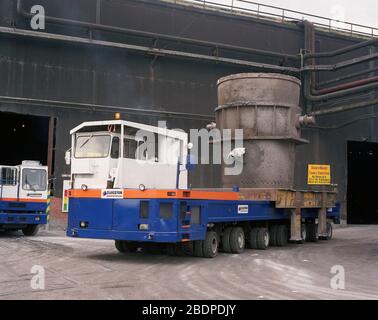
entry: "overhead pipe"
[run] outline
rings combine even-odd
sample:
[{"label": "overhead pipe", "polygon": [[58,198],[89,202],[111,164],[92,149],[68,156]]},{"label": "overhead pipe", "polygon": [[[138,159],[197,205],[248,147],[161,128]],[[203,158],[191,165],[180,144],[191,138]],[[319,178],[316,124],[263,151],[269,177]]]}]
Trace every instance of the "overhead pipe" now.
[{"label": "overhead pipe", "polygon": [[[378,77],[374,77],[362,80],[359,80],[343,84],[339,86],[327,89],[317,90],[314,89],[311,80],[311,73],[306,73],[304,78],[305,85],[304,94],[306,99],[312,102],[317,102],[341,97],[357,93],[364,92],[371,90],[374,90],[378,88]],[[378,54],[373,54],[377,57],[378,57]]]},{"label": "overhead pipe", "polygon": [[[378,88],[378,78],[372,78],[366,81],[355,81],[331,88],[320,90],[316,90],[316,80],[314,76],[314,72],[325,71],[335,71],[358,64],[363,62],[372,60],[378,57],[377,53],[345,61],[332,65],[314,65],[314,60],[317,54],[314,54],[315,48],[314,28],[312,23],[304,20],[303,25],[305,33],[305,49],[311,53],[303,55],[312,60],[313,64],[312,66],[302,66],[302,71],[307,72],[304,76],[304,97],[310,102],[317,102],[341,97]],[[323,53],[323,56],[332,56],[341,52],[348,51],[357,46],[350,46],[352,47],[345,48],[331,52]]]},{"label": "overhead pipe", "polygon": [[321,95],[326,94],[343,90],[357,87],[372,83],[378,82],[378,75],[377,77],[373,77],[366,79],[359,80],[352,82],[347,83],[332,87],[323,89],[316,91]]},{"label": "overhead pipe", "polygon": [[209,116],[204,114],[200,114],[179,112],[159,110],[153,109],[137,108],[133,108],[118,106],[111,106],[94,104],[75,102],[49,100],[29,98],[17,97],[4,96],[0,96],[0,102],[3,102],[13,104],[26,104],[38,106],[43,107],[57,107],[65,109],[100,111],[103,112],[113,113],[117,111],[120,112],[126,112],[132,114],[140,115],[161,116],[190,119],[197,120],[209,121],[214,120],[214,116]]},{"label": "overhead pipe", "polygon": [[[313,102],[318,102],[337,98],[354,94],[362,92],[378,89],[378,82],[375,82],[367,84],[349,88],[325,94],[318,95],[314,95],[311,91],[309,84],[308,75],[306,75],[307,80],[306,78],[305,93],[305,98]],[[346,85],[348,85],[348,86],[353,84],[351,83]],[[320,91],[316,91],[317,93]]]},{"label": "overhead pipe", "polygon": [[322,71],[335,71],[352,66],[358,64],[376,59],[377,57],[378,59],[378,53],[373,53],[375,54],[371,54],[356,58],[348,60],[338,63],[331,65],[313,65],[305,66],[300,70],[305,71],[313,72]]},{"label": "overhead pipe", "polygon": [[322,87],[327,86],[332,84],[341,82],[349,79],[354,78],[365,75],[366,74],[372,73],[376,73],[378,71],[378,67],[373,67],[375,68],[372,68],[364,70],[354,73],[349,74],[341,77],[336,78],[326,81],[318,83],[318,87]]},{"label": "overhead pipe", "polygon": [[[100,24],[80,21],[76,20],[45,16],[46,21],[63,24],[68,24],[91,29],[118,32],[123,33],[127,33],[159,39],[181,42],[186,42],[191,44],[195,44],[213,47],[221,49],[225,49],[242,51],[247,53],[272,56],[281,58],[297,60],[301,58],[297,55],[285,54],[262,50],[218,43],[192,39],[166,35],[143,31]],[[374,54],[332,65],[308,66],[303,68],[302,71],[333,71],[351,66],[362,62],[369,61],[378,57],[378,54]],[[25,11],[22,5],[22,0],[17,0],[17,12],[21,15],[27,18],[32,18],[34,15]],[[340,50],[336,50],[336,51],[324,53],[319,53],[330,57]],[[303,54],[305,59],[311,58],[313,54]],[[341,50],[351,50],[356,46],[352,46]],[[306,20],[304,24],[312,24]],[[365,43],[369,43],[373,40],[370,40]]]},{"label": "overhead pipe", "polygon": [[[310,53],[315,52],[315,30],[314,25],[310,22],[306,20],[302,23],[304,28],[304,34],[305,50]],[[312,74],[307,77],[308,84],[310,88],[310,92],[314,91],[316,88],[316,74],[314,73],[310,73]],[[312,105],[311,101],[307,100],[306,107],[306,112],[310,111],[312,107]],[[315,61],[313,58],[310,62],[315,65]],[[303,59],[302,63],[301,68],[305,62]],[[307,84],[305,81],[305,85]]]},{"label": "overhead pipe", "polygon": [[351,104],[342,106],[334,107],[328,109],[320,110],[312,112],[311,113],[310,115],[315,117],[325,115],[349,111],[356,109],[372,106],[378,104],[378,99],[372,99],[374,100],[369,100],[361,102]]},{"label": "overhead pipe", "polygon": [[300,69],[289,67],[283,67],[274,65],[227,58],[190,53],[172,50],[144,47],[145,46],[134,45],[98,40],[93,40],[84,38],[40,32],[14,28],[0,27],[0,33],[9,34],[16,36],[30,37],[42,40],[54,40],[58,41],[82,44],[92,46],[99,46],[120,49],[124,49],[132,51],[139,52],[161,56],[168,56],[187,59],[202,60],[217,63],[221,63],[246,67],[259,68],[259,69],[272,70],[283,72],[299,73]]},{"label": "overhead pipe", "polygon": [[368,114],[343,123],[338,125],[330,126],[315,126],[313,125],[305,127],[304,129],[314,129],[329,130],[333,130],[342,128],[350,125],[360,121],[373,119],[377,119],[378,117],[378,113],[368,113]]},{"label": "overhead pipe", "polygon": [[303,58],[306,60],[316,58],[328,58],[333,57],[347,53],[363,48],[378,44],[378,38],[373,38],[373,39],[362,42],[346,47],[332,51],[326,52],[314,53],[304,54]]},{"label": "overhead pipe", "polygon": [[[68,19],[60,18],[49,16],[45,16],[45,21],[59,24],[76,26],[86,28],[92,30],[99,30],[111,32],[131,34],[144,37],[149,37],[158,40],[162,39],[163,40],[172,41],[210,47],[213,48],[220,49],[233,50],[247,53],[274,57],[278,58],[298,61],[300,58],[298,55],[288,54],[249,48],[226,44],[193,39],[168,35],[156,33],[137,30],[128,28],[124,28],[100,24]],[[22,4],[22,0],[17,0],[17,13],[23,17],[31,19],[34,15],[24,10]]]}]

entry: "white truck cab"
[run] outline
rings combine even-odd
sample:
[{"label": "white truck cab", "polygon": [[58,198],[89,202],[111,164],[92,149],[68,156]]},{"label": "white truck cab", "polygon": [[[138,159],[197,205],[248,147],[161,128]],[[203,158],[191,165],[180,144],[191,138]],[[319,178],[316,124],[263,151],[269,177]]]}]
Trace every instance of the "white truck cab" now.
[{"label": "white truck cab", "polygon": [[34,199],[46,200],[48,195],[48,168],[35,161],[23,161],[21,165],[15,166],[6,166],[0,165],[0,201],[10,200],[11,201]]},{"label": "white truck cab", "polygon": [[71,133],[72,141],[71,148],[66,154],[66,163],[71,165],[71,173],[72,189],[137,189],[141,187],[149,189],[186,189],[188,184],[188,173],[186,169],[186,165],[188,150],[186,133],[177,130],[173,130],[120,120],[102,121],[86,122],[73,129]]},{"label": "white truck cab", "polygon": [[0,230],[21,230],[27,236],[35,236],[38,232],[40,225],[47,224],[47,219],[50,208],[49,199],[48,168],[35,161],[23,161],[21,165],[13,166],[0,165]]}]

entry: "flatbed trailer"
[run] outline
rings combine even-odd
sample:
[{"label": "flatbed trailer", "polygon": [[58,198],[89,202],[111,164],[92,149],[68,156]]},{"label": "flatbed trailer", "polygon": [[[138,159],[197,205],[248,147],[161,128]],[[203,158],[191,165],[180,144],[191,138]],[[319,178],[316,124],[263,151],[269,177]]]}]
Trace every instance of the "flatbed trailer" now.
[{"label": "flatbed trailer", "polygon": [[290,242],[316,241],[320,239],[328,240],[332,238],[332,223],[340,223],[340,207],[336,202],[336,194],[332,192],[315,192],[309,191],[248,189],[228,191],[222,190],[134,190],[128,189],[116,190],[118,199],[103,199],[109,190],[69,190],[70,212],[68,223],[67,235],[71,237],[115,240],[116,248],[121,252],[132,252],[158,244],[172,253],[179,253],[183,251],[202,257],[214,258],[220,248],[225,252],[237,254],[242,253],[245,247],[264,250],[271,246],[283,246]]}]

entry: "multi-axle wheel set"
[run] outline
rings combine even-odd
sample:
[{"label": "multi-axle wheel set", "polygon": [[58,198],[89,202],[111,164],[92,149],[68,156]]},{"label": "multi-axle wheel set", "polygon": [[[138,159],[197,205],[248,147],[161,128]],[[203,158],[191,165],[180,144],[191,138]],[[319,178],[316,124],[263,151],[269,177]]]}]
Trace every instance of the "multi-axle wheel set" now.
[{"label": "multi-axle wheel set", "polygon": [[[286,224],[274,224],[268,227],[263,226],[259,227],[252,227],[249,225],[224,225],[226,226],[218,225],[207,231],[205,239],[181,243],[171,243],[169,244],[155,243],[133,242],[120,240],[115,240],[115,246],[118,251],[122,253],[129,253],[141,251],[149,253],[166,253],[170,255],[177,256],[189,255],[206,258],[215,258],[219,252],[234,254],[239,254],[243,253],[245,249],[266,250],[270,247],[285,247],[290,241],[290,227]],[[327,235],[322,237],[318,236],[318,224],[310,223],[302,224],[302,242],[316,242],[319,240],[331,240],[333,236],[333,228],[331,222],[327,222]]]}]

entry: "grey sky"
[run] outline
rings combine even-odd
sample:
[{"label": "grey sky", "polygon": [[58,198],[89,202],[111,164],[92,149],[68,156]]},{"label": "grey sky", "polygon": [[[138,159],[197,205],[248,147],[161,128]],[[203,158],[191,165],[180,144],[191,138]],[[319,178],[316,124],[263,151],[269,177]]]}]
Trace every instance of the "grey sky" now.
[{"label": "grey sky", "polygon": [[[378,27],[378,20],[376,16],[378,12],[378,0],[362,0],[358,1],[354,0],[318,0],[314,1],[304,0],[254,0],[254,2],[276,6],[313,14],[340,20],[345,19],[345,21],[361,24],[373,27]],[[209,0],[212,1],[222,3],[231,3],[232,0]],[[243,3],[238,3],[238,0],[233,0],[239,5],[243,5]]]},{"label": "grey sky", "polygon": [[256,1],[265,4],[269,4],[282,7],[286,7],[290,9],[311,13],[332,18],[336,15],[344,15],[346,21],[371,26],[378,27],[378,24],[376,15],[378,12],[378,0],[362,0],[358,1],[354,0],[318,0],[314,1],[286,0],[263,0],[261,1]]}]

